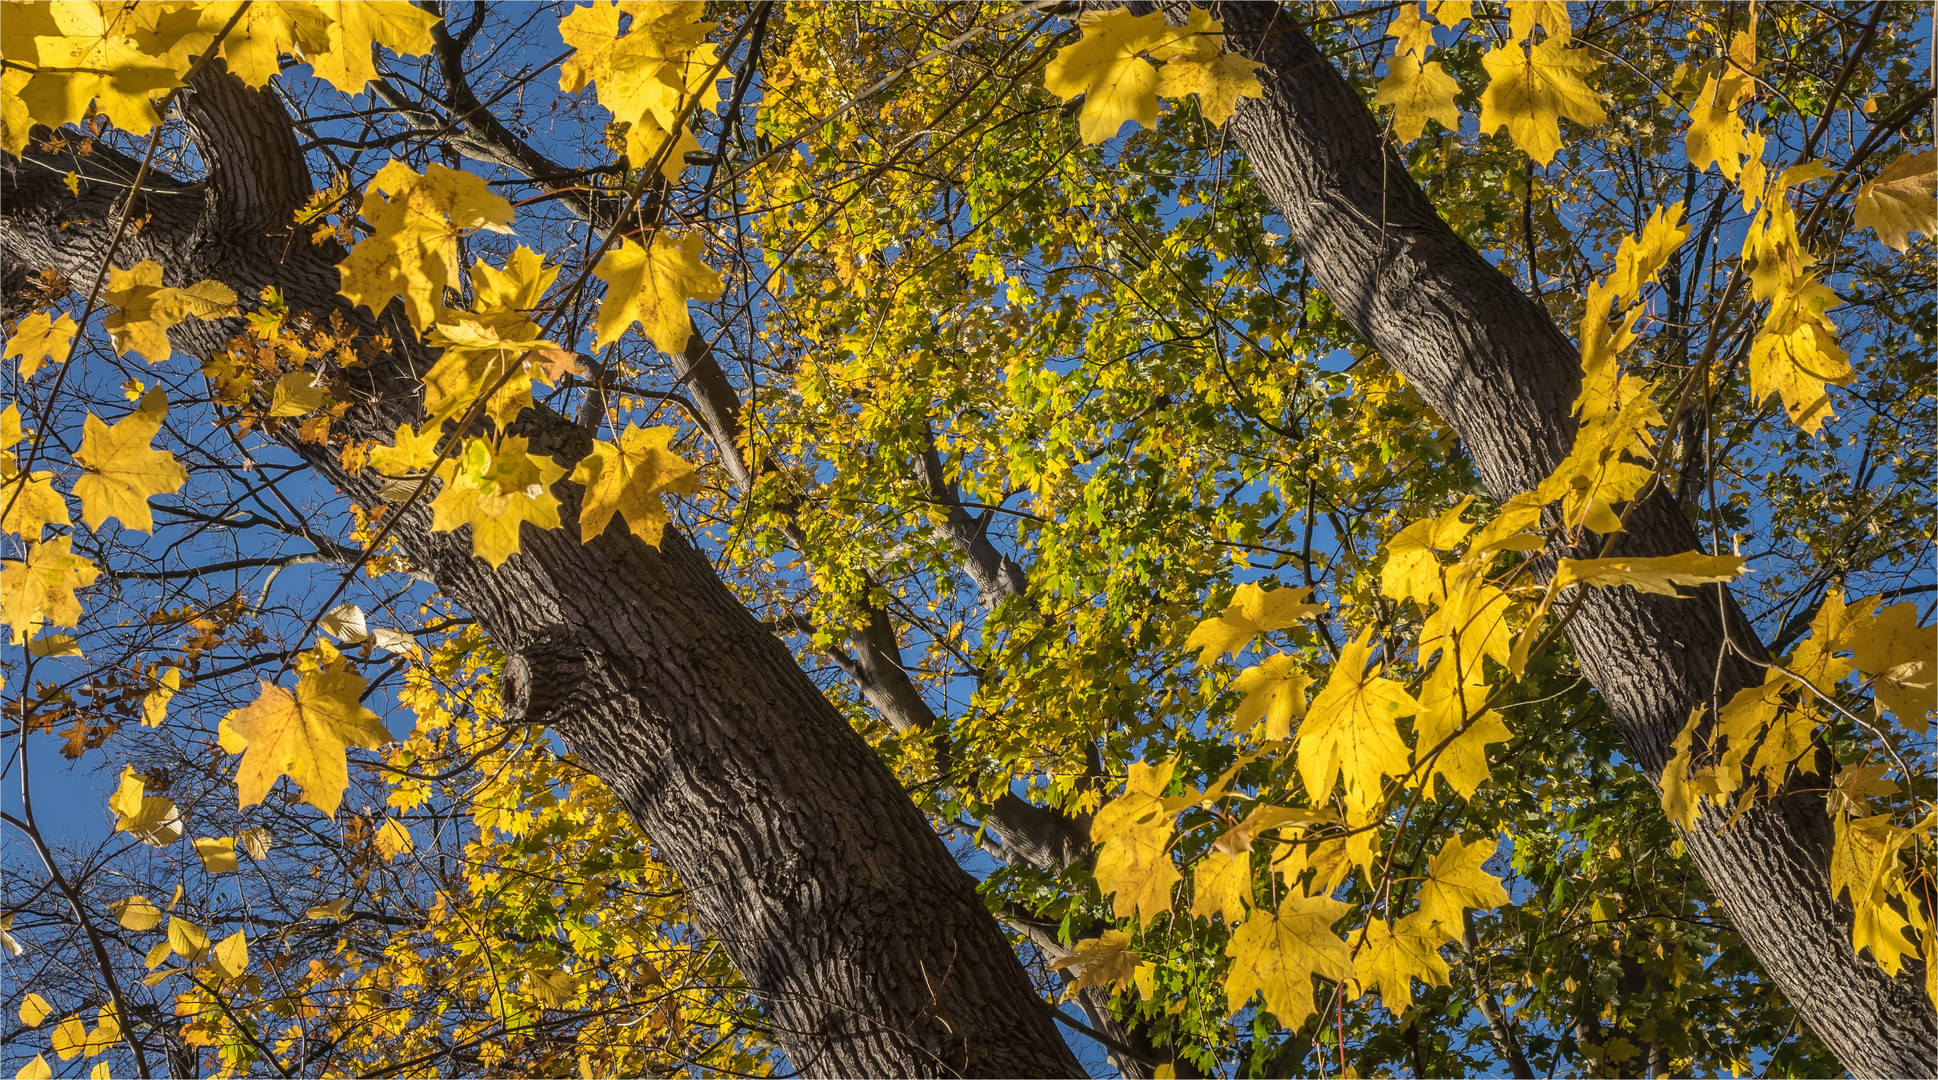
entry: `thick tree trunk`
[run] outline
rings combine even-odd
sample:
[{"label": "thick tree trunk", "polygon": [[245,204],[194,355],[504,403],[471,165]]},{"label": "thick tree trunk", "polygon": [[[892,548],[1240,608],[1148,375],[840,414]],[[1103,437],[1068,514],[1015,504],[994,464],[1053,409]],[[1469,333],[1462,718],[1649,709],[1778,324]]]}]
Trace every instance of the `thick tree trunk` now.
[{"label": "thick tree trunk", "polygon": [[[409,514],[395,534],[409,557],[511,651],[532,644],[524,677],[575,683],[539,688],[560,737],[613,789],[684,883],[697,917],[736,960],[797,1068],[810,1075],[1065,1076],[1082,1072],[973,885],[889,772],[774,638],[726,589],[704,556],[673,528],[656,550],[616,528],[582,546],[575,524],[579,489],[560,483],[565,529],[524,531],[524,551],[495,572],[471,555],[465,534],[432,533],[422,510]],[[290,237],[290,214],[312,191],[288,118],[273,99],[215,74],[199,80],[185,110],[210,174],[199,186],[159,178],[138,212],[154,215],[123,243],[117,264],[156,259],[171,285],[212,277],[251,297],[264,285],[280,286],[293,309],[341,310],[335,252]],[[103,151],[80,161],[7,163],[1,236],[10,268],[51,266],[83,284],[95,273],[131,162]],[[336,429],[340,439],[387,439],[398,423],[416,420],[421,350],[407,339],[391,362],[345,375],[364,397]],[[567,467],[588,451],[588,435],[561,417],[535,409],[515,427]],[[344,491],[374,505],[373,478],[346,475],[333,448],[291,444]],[[191,322],[178,329],[177,348],[204,356],[236,328]],[[84,177],[80,197],[69,196],[60,180],[70,166]],[[381,323],[395,335],[403,320],[385,317]]]},{"label": "thick tree trunk", "polygon": [[[1576,428],[1570,410],[1580,381],[1579,353],[1544,311],[1452,232],[1382,138],[1368,110],[1329,62],[1275,3],[1217,3],[1232,48],[1262,62],[1263,100],[1241,100],[1230,127],[1312,271],[1345,317],[1462,436],[1490,492],[1500,499],[1533,488],[1567,454]],[[1729,829],[1710,816],[1684,835],[1689,851],[1735,925],[1803,1019],[1853,1073],[1872,1076],[1929,1075],[1938,1056],[1938,1025],[1912,974],[1892,980],[1851,948],[1848,915],[1832,903],[1826,870],[1831,831],[1820,798],[1800,796],[1760,803]],[[1636,762],[1658,777],[1692,708],[1725,702],[1740,687],[1761,681],[1761,670],[1730,653],[1725,641],[1760,657],[1761,647],[1723,588],[1679,600],[1616,589],[1592,591],[1568,629],[1579,662],[1604,698]],[[1654,499],[1639,509],[1615,547],[1623,555],[1667,555],[1698,547],[1693,531],[1668,499]]]}]

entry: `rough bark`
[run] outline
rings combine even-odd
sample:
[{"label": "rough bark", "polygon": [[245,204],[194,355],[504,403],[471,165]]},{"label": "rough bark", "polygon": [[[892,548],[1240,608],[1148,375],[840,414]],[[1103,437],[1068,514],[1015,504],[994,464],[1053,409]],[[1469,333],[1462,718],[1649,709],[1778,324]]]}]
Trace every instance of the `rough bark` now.
[{"label": "rough bark", "polygon": [[[1489,491],[1498,498],[1531,489],[1566,455],[1576,428],[1570,412],[1580,381],[1578,352],[1543,310],[1445,225],[1348,84],[1276,3],[1218,3],[1230,47],[1263,63],[1264,99],[1241,101],[1229,125],[1311,271],[1355,329],[1389,361],[1462,437]],[[1831,833],[1820,799],[1801,796],[1762,802],[1727,830],[1711,816],[1683,835],[1690,854],[1742,936],[1814,1033],[1857,1075],[1929,1075],[1938,1054],[1938,1021],[1911,973],[1892,980],[1851,948],[1848,912],[1832,902],[1826,870]],[[1591,591],[1568,630],[1582,668],[1604,698],[1635,762],[1658,777],[1692,708],[1726,701],[1738,688],[1761,681],[1761,671],[1725,645],[1761,658],[1761,647],[1726,589],[1712,588],[1678,600],[1620,589]],[[1614,547],[1617,555],[1667,555],[1697,548],[1697,537],[1668,497],[1641,505]]]},{"label": "rough bark", "polygon": [[[569,713],[553,718],[561,738],[613,789],[687,887],[695,914],[738,963],[797,1068],[811,1075],[1079,1075],[1080,1068],[969,879],[886,769],[774,638],[725,588],[702,553],[672,528],[656,550],[617,528],[582,545],[576,527],[578,489],[559,484],[565,529],[524,531],[524,551],[495,572],[472,556],[464,534],[432,533],[421,510],[406,517],[396,535],[408,556],[512,652],[542,639],[555,652],[563,631],[584,657]],[[213,277],[249,297],[264,285],[280,286],[294,309],[340,310],[335,251],[290,238],[290,214],[312,191],[288,118],[276,102],[219,73],[200,78],[184,109],[210,174],[198,185],[159,178],[137,212],[153,216],[124,242],[118,264],[154,258],[172,285]],[[6,164],[0,234],[9,263],[56,268],[76,281],[89,281],[107,242],[112,205],[133,163],[105,150],[85,159]],[[381,438],[418,412],[415,379],[426,359],[393,311],[380,320],[353,312],[356,323],[400,336],[397,355],[365,371],[343,372],[360,397],[337,430],[339,438]],[[560,416],[534,409],[515,428],[568,467],[589,450],[588,434]],[[291,444],[346,493],[374,503],[371,478],[346,475],[331,448]],[[206,356],[237,326],[189,322],[175,338],[182,352]],[[79,197],[60,185],[69,167],[84,177]]]}]

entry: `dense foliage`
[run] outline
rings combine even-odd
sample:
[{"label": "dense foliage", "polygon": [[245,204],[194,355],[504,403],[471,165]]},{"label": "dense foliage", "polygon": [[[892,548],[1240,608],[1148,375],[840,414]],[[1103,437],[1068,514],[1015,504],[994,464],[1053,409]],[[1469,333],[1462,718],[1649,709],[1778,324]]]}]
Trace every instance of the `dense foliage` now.
[{"label": "dense foliage", "polygon": [[[280,293],[103,258],[91,282],[8,261],[4,443],[7,797],[8,1056],[20,1074],[769,1074],[788,1063],[732,962],[606,785],[544,729],[504,722],[505,653],[392,542],[393,523],[421,506],[495,569],[539,529],[688,534],[878,751],[974,874],[1046,997],[1137,1036],[1117,1064],[1179,1074],[1827,1074],[1838,1070],[1743,944],[1678,839],[1778,793],[1820,789],[1837,837],[1829,879],[1852,913],[1847,949],[1938,994],[1931,767],[1934,246],[1929,10],[1917,6],[1475,3],[1286,6],[1360,92],[1449,225],[1545,307],[1582,349],[1574,453],[1535,492],[1490,499],[1456,435],[1320,291],[1226,124],[1260,83],[1213,19],[1027,5],[640,3],[574,5],[6,2],[4,146],[22,165],[113,154],[151,170],[130,178],[113,227],[140,230],[139,190],[211,167],[170,108],[220,66],[289,110],[318,187],[287,243],[343,246],[341,296],[375,322],[292,308]],[[1562,632],[1585,589],[1640,589],[1710,604],[1728,582],[1772,657],[1766,683],[1698,710],[1659,778],[1626,753]],[[344,438],[350,374],[410,336],[432,348],[420,421],[379,442]],[[1095,846],[1072,864],[1025,857],[990,822],[1005,795],[1076,816]],[[1704,548],[1662,558],[1599,557],[1646,497],[1674,498]],[[537,451],[515,422],[534,405],[577,418],[598,440],[575,462]],[[290,449],[310,445],[383,482],[381,501],[346,500]],[[168,333],[218,323],[226,346],[191,356]]]}]

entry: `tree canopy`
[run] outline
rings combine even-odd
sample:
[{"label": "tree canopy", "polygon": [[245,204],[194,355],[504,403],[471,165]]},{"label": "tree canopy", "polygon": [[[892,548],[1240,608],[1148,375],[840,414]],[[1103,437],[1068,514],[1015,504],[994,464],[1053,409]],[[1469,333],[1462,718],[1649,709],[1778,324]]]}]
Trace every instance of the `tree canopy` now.
[{"label": "tree canopy", "polygon": [[19,1077],[145,1075],[1465,1075],[1922,1075],[1938,1049],[1931,713],[1938,708],[1932,517],[1938,207],[1930,10],[1917,4],[1456,2],[1191,4],[6,0],[0,7],[4,382],[0,420],[0,617],[4,639],[6,1059]]}]

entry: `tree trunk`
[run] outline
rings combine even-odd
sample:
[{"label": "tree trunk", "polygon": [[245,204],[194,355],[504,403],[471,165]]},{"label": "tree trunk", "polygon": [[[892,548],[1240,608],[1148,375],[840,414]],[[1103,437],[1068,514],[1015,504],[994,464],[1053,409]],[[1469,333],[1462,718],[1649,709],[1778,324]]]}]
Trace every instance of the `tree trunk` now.
[{"label": "tree trunk", "polygon": [[[1543,310],[1451,231],[1382,137],[1366,107],[1328,61],[1275,3],[1218,3],[1231,48],[1261,62],[1265,98],[1241,100],[1230,127],[1309,267],[1347,319],[1464,439],[1489,491],[1498,499],[1531,489],[1565,457],[1576,431],[1570,408],[1581,384],[1578,351]],[[1929,1075],[1938,1056],[1938,1023],[1912,972],[1892,980],[1851,948],[1848,912],[1832,902],[1826,869],[1832,831],[1819,798],[1803,795],[1761,802],[1727,830],[1713,814],[1683,835],[1689,852],[1736,927],[1810,1028],[1854,1074],[1873,1076]],[[1627,589],[1591,590],[1568,629],[1575,654],[1603,697],[1636,763],[1658,777],[1693,707],[1725,703],[1737,689],[1761,681],[1761,670],[1728,652],[1726,641],[1758,657],[1762,649],[1726,589],[1710,588],[1688,598],[1649,596]],[[1615,546],[1622,555],[1667,555],[1697,548],[1697,538],[1669,498],[1656,498],[1639,508]]]},{"label": "tree trunk", "polygon": [[[511,652],[533,643],[525,672],[540,679],[566,654],[577,686],[545,689],[566,704],[551,720],[564,742],[609,785],[683,882],[698,920],[736,960],[797,1069],[811,1075],[1073,1076],[1082,1072],[974,886],[887,769],[794,662],[786,648],[729,593],[703,554],[674,528],[654,550],[618,527],[582,546],[576,524],[579,488],[559,483],[564,529],[523,533],[524,550],[495,572],[470,554],[468,536],[430,532],[422,508],[406,516],[395,534],[408,557]],[[135,212],[154,215],[123,242],[116,264],[155,259],[172,285],[213,277],[247,297],[276,284],[295,310],[343,310],[335,264],[342,251],[290,237],[291,214],[313,190],[288,118],[276,101],[220,73],[201,77],[183,106],[209,175],[202,185],[157,178]],[[48,265],[85,284],[98,266],[132,162],[106,150],[86,158],[6,164],[1,238],[12,273]],[[339,447],[289,444],[346,493],[374,506],[374,477],[347,475],[335,457],[343,439],[388,439],[397,424],[416,420],[423,348],[405,334],[393,356],[364,371],[342,372],[361,399],[334,430]],[[513,428],[568,468],[590,448],[586,432],[546,410],[531,410]],[[205,357],[237,326],[188,322],[173,337],[182,352]],[[395,310],[380,320],[348,312],[366,330],[403,328]],[[81,195],[69,196],[60,180],[70,167],[83,177]]]}]

